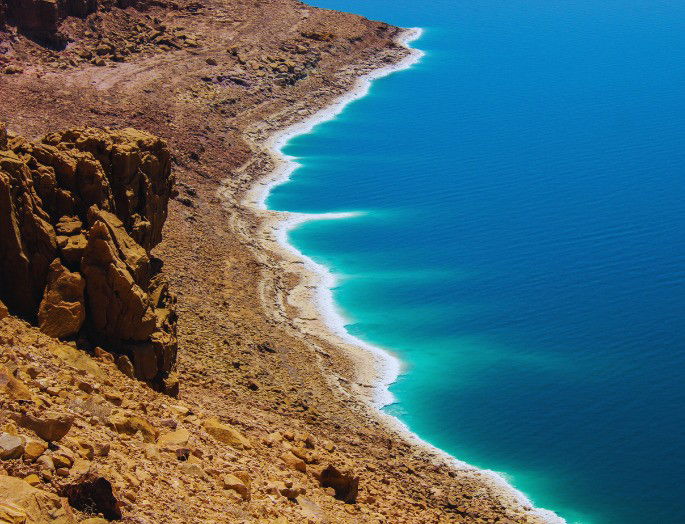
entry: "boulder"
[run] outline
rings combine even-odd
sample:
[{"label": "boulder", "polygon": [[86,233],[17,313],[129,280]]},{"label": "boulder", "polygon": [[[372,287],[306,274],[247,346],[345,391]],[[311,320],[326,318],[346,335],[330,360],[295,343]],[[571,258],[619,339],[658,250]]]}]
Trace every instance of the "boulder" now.
[{"label": "boulder", "polygon": [[76,522],[69,508],[64,506],[57,495],[35,488],[24,480],[14,477],[0,475],[0,522],[42,524],[71,524]]},{"label": "boulder", "polygon": [[130,345],[129,350],[132,355],[135,377],[141,380],[150,380],[154,379],[158,372],[158,359],[152,344],[137,344],[135,345]]},{"label": "boulder", "polygon": [[0,320],[9,316],[9,312],[6,306],[0,301]]},{"label": "boulder", "polygon": [[144,441],[150,443],[155,442],[158,436],[158,431],[146,420],[141,417],[135,416],[129,416],[119,413],[115,413],[114,415],[110,416],[108,422],[117,432],[129,435],[134,435],[138,432],[140,432]]},{"label": "boulder", "polygon": [[190,437],[190,433],[184,427],[175,431],[162,435],[157,441],[157,446],[160,448],[173,448],[182,447],[186,446]]},{"label": "boulder", "polygon": [[21,31],[42,43],[58,47],[62,47],[66,43],[63,36],[59,34],[58,27],[60,20],[60,14],[59,3],[54,0],[8,0],[9,15],[8,18],[13,21]]},{"label": "boulder", "polygon": [[203,421],[203,426],[208,433],[218,440],[232,447],[239,449],[250,449],[252,446],[249,440],[245,437],[237,430],[231,426],[220,422],[216,417],[212,417]]},{"label": "boulder", "polygon": [[41,484],[41,480],[39,476],[36,474],[30,474],[25,477],[24,478],[23,480],[32,486],[35,487],[39,486]]},{"label": "boulder", "polygon": [[16,414],[12,417],[19,425],[35,432],[37,436],[46,441],[53,442],[61,440],[69,431],[74,421],[74,415],[49,411],[45,411],[37,415],[26,413]]},{"label": "boulder", "polygon": [[55,226],[57,237],[56,237],[61,256],[66,266],[72,269],[78,269],[87,241],[86,237],[82,231],[82,222],[78,217],[72,216],[62,216]]},{"label": "boulder", "polygon": [[299,496],[306,492],[306,489],[301,486],[293,484],[290,480],[286,482],[280,481],[272,481],[267,484],[266,489],[267,493],[274,494],[279,494],[291,500],[296,500],[298,496]]},{"label": "boulder", "polygon": [[131,378],[135,378],[135,371],[133,365],[130,360],[126,355],[119,355],[116,359],[116,364],[119,370],[125,375]]},{"label": "boulder", "polygon": [[0,433],[0,459],[7,460],[20,458],[24,452],[26,443],[25,438],[3,432],[4,433]]},{"label": "boulder", "polygon": [[0,364],[0,392],[8,398],[12,400],[25,401],[31,401],[32,397],[31,393],[27,386],[20,380],[14,377],[8,368],[2,364]]},{"label": "boulder", "polygon": [[187,462],[182,462],[179,466],[179,470],[188,475],[193,476],[201,477],[205,477],[206,473],[199,464]]},{"label": "boulder", "polygon": [[0,299],[16,314],[31,318],[35,315],[45,287],[49,266],[55,258],[57,250],[56,238],[48,215],[41,206],[41,200],[35,191],[31,171],[26,162],[21,159],[12,151],[0,151]]},{"label": "boulder", "polygon": [[34,461],[38,459],[47,449],[47,444],[41,440],[33,439],[28,439],[25,446],[24,453],[24,457],[30,461]]},{"label": "boulder", "polygon": [[289,467],[298,471],[302,472],[306,472],[306,465],[304,461],[300,458],[296,456],[290,451],[285,451],[281,456],[281,460]]},{"label": "boulder", "polygon": [[221,479],[225,489],[233,490],[239,494],[243,500],[250,500],[250,493],[249,486],[242,480],[236,476],[231,474],[226,474]]},{"label": "boulder", "polygon": [[85,311],[84,298],[85,281],[79,273],[71,272],[64,267],[59,259],[55,259],[49,268],[46,289],[38,311],[38,321],[41,331],[56,338],[63,338],[73,336],[81,329],[86,315]]},{"label": "boulder", "polygon": [[49,351],[63,361],[66,365],[87,373],[96,378],[103,380],[106,376],[105,371],[88,354],[73,347],[67,344],[53,344],[48,347]]},{"label": "boulder", "polygon": [[143,341],[149,338],[155,328],[155,317],[149,306],[148,296],[137,283],[126,262],[123,253],[115,242],[112,232],[104,221],[97,219],[88,232],[88,240],[81,263],[86,282],[86,293],[92,317],[91,322],[96,330],[111,338]]}]

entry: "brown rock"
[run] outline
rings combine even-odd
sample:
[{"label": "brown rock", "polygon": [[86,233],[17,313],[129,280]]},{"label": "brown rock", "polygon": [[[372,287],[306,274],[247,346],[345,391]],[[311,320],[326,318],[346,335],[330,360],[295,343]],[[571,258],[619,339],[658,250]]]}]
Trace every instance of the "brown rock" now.
[{"label": "brown rock", "polygon": [[155,328],[155,318],[149,307],[148,297],[143,290],[136,282],[115,242],[115,238],[105,222],[98,218],[89,230],[87,243],[81,264],[86,283],[86,293],[94,327],[98,331],[110,337],[126,340],[136,340],[143,341],[149,338]]},{"label": "brown rock", "polygon": [[24,452],[26,440],[22,437],[13,435],[4,432],[0,434],[0,459],[5,460],[20,458]]},{"label": "brown rock", "polygon": [[9,316],[9,312],[7,308],[1,300],[0,302],[0,320]]},{"label": "brown rock", "polygon": [[217,418],[213,417],[203,421],[203,426],[208,433],[218,440],[235,448],[240,449],[251,449],[252,446],[249,440],[245,437],[237,430],[230,425],[221,423]]},{"label": "brown rock", "polygon": [[145,457],[151,460],[158,460],[161,456],[159,452],[159,450],[156,445],[149,443],[145,445],[144,450]]},{"label": "brown rock", "polygon": [[133,365],[130,360],[126,355],[119,355],[116,360],[116,364],[119,370],[125,375],[131,378],[135,378],[135,371]]},{"label": "brown rock", "polygon": [[281,455],[281,458],[286,465],[291,468],[301,472],[306,472],[306,465],[304,461],[296,456],[290,451],[287,451]]},{"label": "brown rock", "polygon": [[[177,398],[179,394],[180,390],[180,383],[178,374],[175,372],[173,372],[162,380],[162,392],[172,397]],[[175,362],[175,356],[174,359]]]},{"label": "brown rock", "polygon": [[241,495],[243,500],[250,500],[250,493],[249,486],[244,483],[241,479],[236,476],[231,474],[227,474],[222,477],[222,481],[225,489],[229,489],[234,491]]},{"label": "brown rock", "polygon": [[130,346],[130,351],[132,354],[135,377],[141,380],[148,381],[154,379],[158,372],[158,365],[157,356],[153,347],[152,344],[140,344]]},{"label": "brown rock", "polygon": [[100,442],[96,442],[95,444],[94,442],[94,450],[97,456],[105,457],[108,456],[111,448],[111,446],[109,442],[101,443]]},{"label": "brown rock", "polygon": [[40,43],[61,49],[66,45],[68,40],[59,30],[59,23],[68,16],[76,16],[84,18],[89,14],[97,10],[98,4],[95,0],[74,0],[67,2],[32,0],[15,0],[7,2],[9,18],[19,31],[29,36]]},{"label": "brown rock", "polygon": [[73,466],[74,460],[69,454],[63,453],[58,451],[51,455],[52,460],[54,465],[57,469],[62,468],[70,469]]},{"label": "brown rock", "polygon": [[75,438],[70,446],[75,450],[78,455],[84,459],[93,460],[95,454],[95,450],[93,445],[84,438]]},{"label": "brown rock", "polygon": [[36,192],[29,166],[12,152],[3,152],[0,156],[0,291],[3,302],[17,314],[29,317],[35,315],[42,296],[50,263],[55,259],[57,247],[54,230],[49,222],[50,218],[41,205],[41,200]]},{"label": "brown rock", "polygon": [[87,243],[86,235],[80,234],[71,236],[57,236],[57,241],[62,259],[63,259],[66,265],[72,268],[77,268],[79,265]]},{"label": "brown rock", "polygon": [[183,462],[179,464],[179,469],[186,474],[193,476],[204,477],[205,473],[201,466],[195,463],[187,462]]},{"label": "brown rock", "polygon": [[74,335],[79,331],[85,319],[84,293],[85,281],[80,274],[71,272],[62,265],[59,259],[55,259],[50,266],[45,293],[38,312],[38,320],[41,331],[56,338],[62,338]]},{"label": "brown rock", "polygon": [[27,386],[20,380],[14,377],[7,367],[1,364],[0,365],[0,392],[4,395],[13,400],[31,401],[32,397],[31,393]]},{"label": "brown rock", "polygon": [[155,442],[159,432],[146,420],[141,417],[135,416],[128,416],[118,413],[109,417],[109,424],[118,432],[130,435],[134,435],[138,432],[140,432],[145,442]]},{"label": "brown rock", "polygon": [[73,415],[49,411],[46,411],[37,416],[29,413],[14,415],[15,421],[20,425],[35,432],[41,439],[49,442],[58,441],[66,435],[72,426],[74,419]]},{"label": "brown rock", "polygon": [[289,499],[294,500],[300,495],[304,493],[304,489],[298,486],[296,486],[290,481],[286,482],[280,481],[272,481],[267,484],[266,489],[267,493],[274,494],[279,494]]},{"label": "brown rock", "polygon": [[163,435],[158,438],[157,443],[158,448],[171,448],[182,447],[186,446],[190,437],[190,433],[186,429],[182,428],[177,430]]},{"label": "brown rock", "polygon": [[30,474],[24,478],[24,481],[28,483],[30,485],[34,487],[38,486],[41,484],[41,480],[39,476],[35,474]]},{"label": "brown rock", "polygon": [[40,466],[41,470],[46,471],[46,470],[51,472],[55,470],[55,466],[53,461],[51,457],[47,455],[41,455],[36,461],[36,465]]},{"label": "brown rock", "polygon": [[[71,337],[87,322],[89,342],[126,355],[133,361],[133,375],[147,381],[156,389],[178,395],[178,384],[172,372],[177,353],[175,299],[161,274],[161,263],[154,262],[149,251],[160,242],[173,182],[170,168],[171,156],[166,143],[151,135],[131,129],[118,130],[78,129],[47,135],[40,143],[32,143],[18,136],[8,142],[5,127],[1,125],[2,133],[0,160],[0,299],[14,313],[30,321],[37,319],[43,331],[51,336]],[[93,0],[71,0],[70,5]],[[20,0],[28,5],[38,0]]]},{"label": "brown rock", "polygon": [[83,458],[77,457],[74,461],[73,465],[70,469],[70,474],[75,476],[80,477],[89,473],[91,469],[91,462]]},{"label": "brown rock", "polygon": [[75,522],[72,516],[65,510],[58,496],[36,488],[32,486],[27,482],[18,478],[0,475],[0,522],[42,524],[71,524]]},{"label": "brown rock", "polygon": [[37,460],[47,449],[47,445],[45,442],[34,439],[28,439],[25,446],[24,455],[28,460],[33,461]]},{"label": "brown rock", "polygon": [[87,373],[101,380],[105,378],[105,373],[101,367],[88,355],[84,352],[76,349],[66,344],[55,344],[48,347],[49,351],[61,359],[65,363],[74,368]]}]

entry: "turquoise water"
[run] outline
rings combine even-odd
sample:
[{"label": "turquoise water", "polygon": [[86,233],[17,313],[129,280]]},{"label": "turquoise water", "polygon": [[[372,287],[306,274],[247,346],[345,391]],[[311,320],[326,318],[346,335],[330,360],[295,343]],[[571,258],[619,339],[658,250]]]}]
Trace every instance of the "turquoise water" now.
[{"label": "turquoise water", "polygon": [[342,277],[333,293],[354,335],[397,353],[406,364],[406,372],[392,388],[398,402],[388,408],[424,439],[472,464],[502,472],[537,505],[554,510],[571,522],[637,524],[685,522],[682,491],[685,484],[685,227],[685,2],[650,0],[494,0],[464,1],[316,0],[315,5],[349,11],[401,25],[427,28],[416,46],[428,53],[418,66],[375,82],[370,95],[350,105],[337,119],[291,141],[284,150],[303,164],[288,183],[274,189],[268,201],[269,208],[305,212],[364,211],[362,217],[308,223],[290,233],[292,244]]}]

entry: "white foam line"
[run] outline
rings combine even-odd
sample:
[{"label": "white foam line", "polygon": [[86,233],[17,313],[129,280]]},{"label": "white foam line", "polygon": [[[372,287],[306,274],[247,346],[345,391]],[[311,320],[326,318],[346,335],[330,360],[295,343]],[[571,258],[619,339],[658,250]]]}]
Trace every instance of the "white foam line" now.
[{"label": "white foam line", "polygon": [[[347,322],[335,303],[332,290],[336,285],[337,279],[330,269],[316,262],[298,250],[288,242],[287,235],[289,231],[308,221],[352,218],[362,213],[356,212],[312,214],[283,212],[284,219],[276,226],[274,233],[277,242],[304,262],[306,268],[318,276],[319,280],[315,290],[315,304],[329,329],[343,341],[371,352],[376,360],[378,372],[378,383],[374,385],[373,400],[374,405],[388,422],[409,439],[436,453],[459,469],[477,472],[489,478],[493,484],[512,495],[523,507],[532,508],[532,512],[549,524],[563,524],[567,522],[550,510],[535,507],[524,493],[514,488],[501,473],[490,470],[479,469],[459,460],[421,438],[410,430],[406,424],[396,417],[383,412],[381,408],[393,403],[395,399],[389,388],[398,378],[402,370],[402,362],[391,352],[368,343],[349,333],[346,328]],[[423,34],[422,28],[413,28],[404,32],[398,42],[411,51],[407,57],[398,63],[377,69],[358,78],[353,88],[339,98],[331,105],[311,115],[304,120],[275,133],[264,144],[278,158],[282,160],[267,182],[259,186],[252,195],[254,199],[251,204],[266,211],[266,200],[273,187],[285,183],[300,165],[295,157],[284,154],[281,149],[295,136],[309,133],[320,123],[334,119],[351,102],[367,95],[374,80],[408,68],[419,62],[424,55],[423,51],[412,48],[408,45]]]},{"label": "white foam line", "polygon": [[389,389],[390,385],[396,381],[402,370],[402,362],[394,355],[386,350],[371,344],[349,333],[346,327],[348,321],[337,306],[333,294],[333,289],[337,286],[338,278],[329,268],[316,262],[289,243],[287,236],[289,231],[308,221],[346,219],[361,216],[362,212],[345,212],[341,213],[307,214],[303,213],[288,213],[287,218],[279,222],[274,232],[275,239],[282,247],[295,254],[297,258],[303,260],[305,268],[318,276],[318,281],[314,291],[314,299],[316,308],[329,330],[345,342],[351,345],[362,348],[372,353],[375,357],[378,380],[373,389],[373,403],[379,409],[396,401]]}]

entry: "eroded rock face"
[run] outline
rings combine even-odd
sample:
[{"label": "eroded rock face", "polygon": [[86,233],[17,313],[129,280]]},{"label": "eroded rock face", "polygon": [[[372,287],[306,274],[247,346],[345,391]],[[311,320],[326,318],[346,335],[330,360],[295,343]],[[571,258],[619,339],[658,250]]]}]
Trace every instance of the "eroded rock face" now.
[{"label": "eroded rock face", "polygon": [[149,253],[161,240],[173,183],[170,167],[170,152],[163,141],[149,134],[131,129],[120,130],[78,129],[50,134],[36,144],[19,137],[8,137],[4,126],[0,124],[0,299],[12,313],[36,322],[45,333],[58,338],[86,338],[97,345],[127,356],[132,363],[136,377],[164,391],[173,381],[168,378],[175,365],[177,348],[175,301],[161,272],[161,262]]},{"label": "eroded rock face", "polygon": [[39,307],[38,316],[38,321],[41,331],[51,336],[58,338],[73,336],[81,329],[86,316],[85,311],[84,299],[85,279],[78,273],[67,270],[57,257],[53,262],[49,269],[44,295]]},{"label": "eroded rock face", "polygon": [[63,47],[67,42],[66,38],[59,32],[59,23],[68,16],[77,16],[83,18],[97,10],[98,6],[98,0],[0,0],[0,27],[6,23],[14,24],[21,31],[42,43],[56,47]]}]

